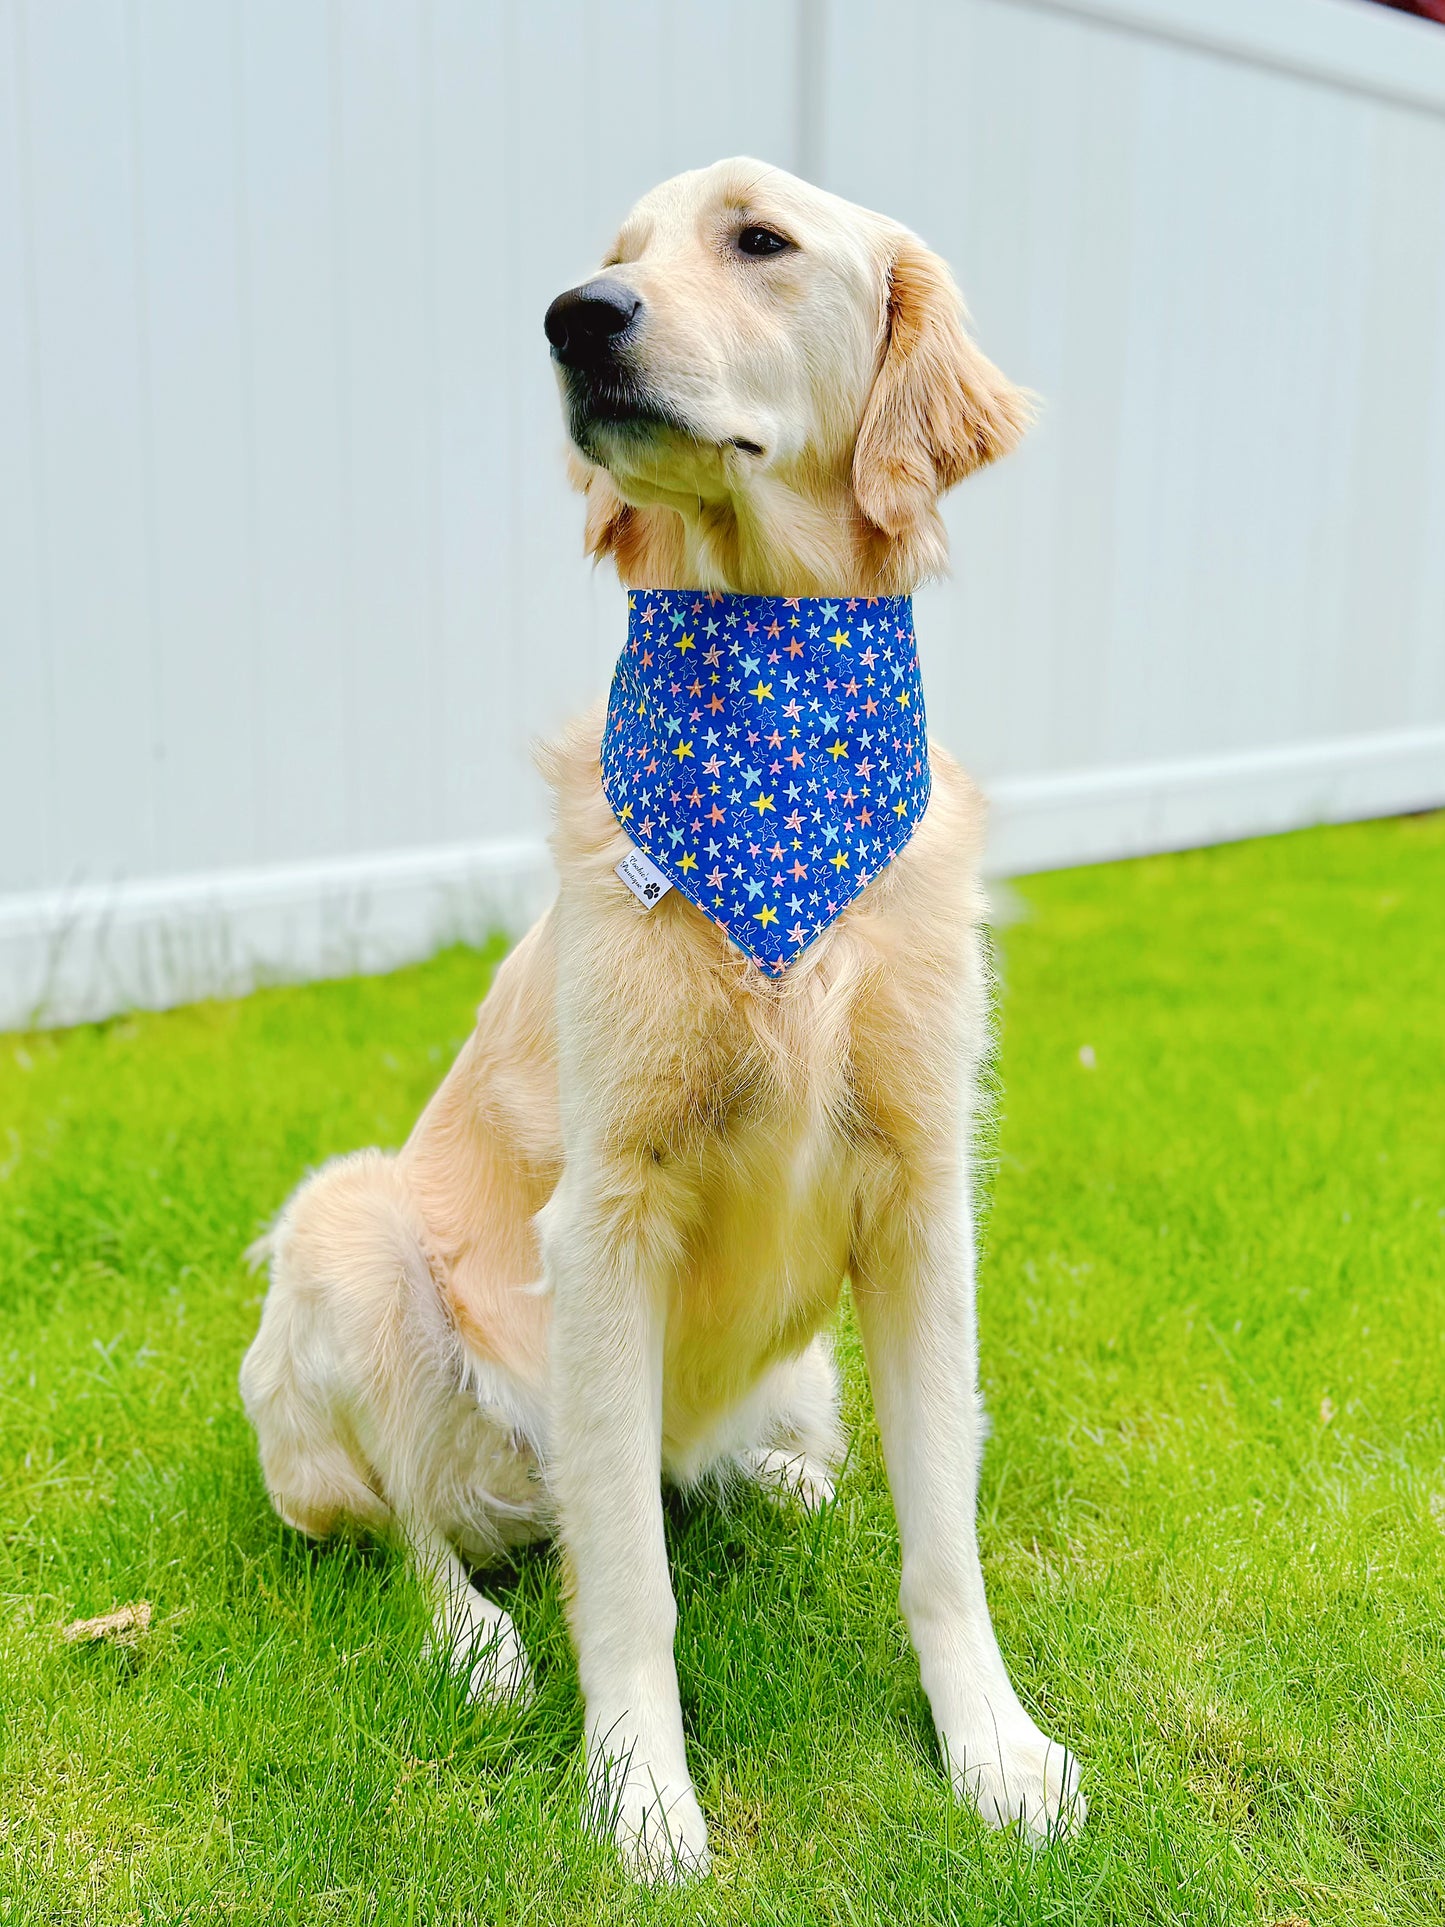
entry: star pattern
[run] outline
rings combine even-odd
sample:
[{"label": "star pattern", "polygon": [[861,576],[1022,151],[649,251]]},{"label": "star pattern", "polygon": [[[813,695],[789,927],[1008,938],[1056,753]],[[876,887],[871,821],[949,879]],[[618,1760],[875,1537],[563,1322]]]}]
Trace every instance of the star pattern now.
[{"label": "star pattern", "polygon": [[615,670],[601,752],[603,790],[623,829],[680,890],[763,970],[778,975],[825,929],[905,844],[926,811],[930,790],[925,713],[910,598],[782,598],[685,591],[630,591],[628,639]]}]

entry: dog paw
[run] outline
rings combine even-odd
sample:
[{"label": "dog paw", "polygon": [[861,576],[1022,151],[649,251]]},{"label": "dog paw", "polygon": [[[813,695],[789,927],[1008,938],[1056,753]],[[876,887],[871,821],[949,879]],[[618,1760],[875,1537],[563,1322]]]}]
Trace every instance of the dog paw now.
[{"label": "dog paw", "polygon": [[1024,1714],[1003,1725],[986,1716],[968,1726],[942,1736],[947,1765],[956,1795],[972,1802],[987,1825],[1000,1829],[1018,1825],[1031,1844],[1047,1845],[1079,1832],[1088,1811],[1080,1788],[1078,1763],[1063,1745],[1046,1737]]},{"label": "dog paw", "polygon": [[496,1608],[496,1618],[468,1615],[460,1625],[437,1626],[426,1644],[426,1657],[443,1657],[451,1672],[464,1682],[468,1698],[479,1705],[526,1707],[535,1695],[531,1665],[513,1620],[506,1612]]},{"label": "dog paw", "polygon": [[808,1513],[816,1513],[832,1502],[836,1494],[835,1484],[828,1468],[802,1453],[790,1454],[780,1448],[749,1453],[747,1461],[749,1475],[768,1498],[776,1504],[786,1507],[796,1506]]},{"label": "dog paw", "polygon": [[610,1833],[630,1874],[648,1885],[678,1884],[706,1875],[711,1865],[704,1819],[689,1781],[659,1781],[647,1770],[628,1763],[626,1756],[610,1755],[589,1770],[588,1822],[594,1831]]}]

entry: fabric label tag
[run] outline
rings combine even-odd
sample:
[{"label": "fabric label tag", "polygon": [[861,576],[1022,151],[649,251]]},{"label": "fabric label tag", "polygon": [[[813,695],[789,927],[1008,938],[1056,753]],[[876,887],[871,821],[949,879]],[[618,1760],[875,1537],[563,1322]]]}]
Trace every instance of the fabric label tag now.
[{"label": "fabric label tag", "polygon": [[643,906],[650,909],[674,886],[671,881],[642,850],[634,848],[616,867],[616,872]]}]

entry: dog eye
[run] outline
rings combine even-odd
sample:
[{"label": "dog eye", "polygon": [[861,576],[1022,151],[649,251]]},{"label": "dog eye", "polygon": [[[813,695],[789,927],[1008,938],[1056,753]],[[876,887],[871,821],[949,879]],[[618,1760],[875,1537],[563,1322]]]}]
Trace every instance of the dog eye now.
[{"label": "dog eye", "polygon": [[757,257],[776,254],[788,249],[793,245],[782,235],[766,227],[754,225],[743,228],[738,235],[736,244],[739,251],[745,255]]}]

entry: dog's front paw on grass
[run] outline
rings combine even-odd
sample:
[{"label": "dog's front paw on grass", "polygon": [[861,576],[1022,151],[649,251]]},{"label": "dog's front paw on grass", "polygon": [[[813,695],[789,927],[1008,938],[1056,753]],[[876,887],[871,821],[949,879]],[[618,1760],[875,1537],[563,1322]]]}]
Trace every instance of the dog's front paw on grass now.
[{"label": "dog's front paw on grass", "polygon": [[658,1781],[647,1769],[627,1765],[625,1758],[611,1755],[590,1769],[586,1819],[592,1831],[610,1834],[629,1873],[647,1885],[677,1884],[706,1876],[711,1866],[705,1821],[690,1782]]},{"label": "dog's front paw on grass", "polygon": [[1062,1744],[1047,1737],[1026,1718],[1006,1727],[983,1721],[968,1731],[943,1736],[945,1760],[956,1795],[972,1804],[988,1826],[1001,1830],[1016,1825],[1031,1845],[1046,1846],[1078,1833],[1088,1815],[1077,1761]]}]

